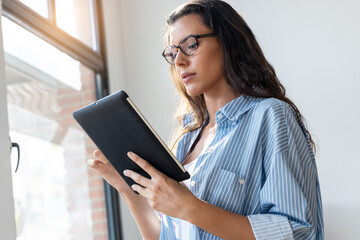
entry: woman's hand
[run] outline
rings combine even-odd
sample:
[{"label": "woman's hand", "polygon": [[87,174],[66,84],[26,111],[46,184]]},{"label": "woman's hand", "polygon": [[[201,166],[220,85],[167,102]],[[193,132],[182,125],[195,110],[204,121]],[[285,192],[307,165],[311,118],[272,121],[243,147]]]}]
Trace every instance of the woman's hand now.
[{"label": "woman's hand", "polygon": [[148,202],[144,198],[139,195],[135,194],[121,176],[109,162],[101,152],[100,150],[95,150],[93,154],[95,159],[88,159],[88,165],[93,169],[101,176],[121,194],[124,200],[128,206],[138,225],[144,239],[159,239],[161,224],[159,219],[154,210],[149,206]]},{"label": "woman's hand", "polygon": [[129,151],[128,156],[131,159],[150,175],[152,179],[149,179],[131,170],[125,170],[124,175],[133,179],[137,184],[132,185],[132,189],[136,191],[147,200],[150,206],[154,209],[173,217],[185,219],[183,218],[189,214],[195,204],[193,202],[198,200],[184,184],[179,183],[163,174],[139,156]]},{"label": "woman's hand", "polygon": [[89,159],[87,162],[88,166],[92,168],[111,185],[120,193],[124,193],[130,190],[131,191],[130,187],[127,184],[106,158],[101,151],[97,149],[97,150],[94,151],[93,156],[94,154],[94,159]]}]

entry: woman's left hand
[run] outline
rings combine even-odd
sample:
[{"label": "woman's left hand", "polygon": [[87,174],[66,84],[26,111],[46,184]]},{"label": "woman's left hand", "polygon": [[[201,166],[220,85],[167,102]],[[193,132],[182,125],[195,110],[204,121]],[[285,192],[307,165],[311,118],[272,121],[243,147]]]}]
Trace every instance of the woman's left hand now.
[{"label": "woman's left hand", "polygon": [[132,189],[137,192],[146,199],[152,208],[169,216],[183,219],[191,212],[195,202],[199,200],[191,192],[185,185],[174,180],[168,177],[159,171],[146,161],[134,153],[130,152],[129,151],[128,156],[132,160],[151,176],[151,180],[131,170],[125,170],[124,175],[134,180],[137,184],[132,185]]}]

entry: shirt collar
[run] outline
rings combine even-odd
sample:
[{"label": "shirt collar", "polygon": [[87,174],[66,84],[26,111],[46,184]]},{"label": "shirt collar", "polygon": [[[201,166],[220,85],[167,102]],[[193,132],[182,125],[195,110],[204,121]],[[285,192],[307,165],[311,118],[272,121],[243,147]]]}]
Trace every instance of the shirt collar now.
[{"label": "shirt collar", "polygon": [[194,116],[193,112],[188,112],[190,113],[187,113],[182,116],[183,120],[183,127],[186,127],[191,125],[195,119]]},{"label": "shirt collar", "polygon": [[219,123],[224,117],[231,121],[237,121],[240,116],[245,113],[249,110],[254,106],[256,102],[260,101],[262,99],[258,98],[244,95],[241,95],[241,96],[237,98],[226,104],[226,105],[219,109],[215,116],[216,122]]},{"label": "shirt collar", "polygon": [[[251,97],[252,96],[241,95],[241,96],[237,98],[226,104],[226,105],[219,109],[215,116],[216,120],[218,124],[224,117],[231,121],[237,121],[240,116],[249,110],[254,106],[256,102],[261,101],[261,98]],[[189,126],[194,120],[194,114],[191,112],[183,115],[183,127]]]}]

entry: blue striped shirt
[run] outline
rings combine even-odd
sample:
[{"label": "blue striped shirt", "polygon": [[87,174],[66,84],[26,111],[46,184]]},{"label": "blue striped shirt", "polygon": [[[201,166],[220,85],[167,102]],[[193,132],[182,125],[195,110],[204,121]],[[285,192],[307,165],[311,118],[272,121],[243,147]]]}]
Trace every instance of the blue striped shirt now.
[{"label": "blue striped shirt", "polygon": [[[248,217],[256,239],[323,239],[323,221],[321,196],[314,154],[303,124],[289,104],[274,98],[256,98],[243,95],[223,106],[216,114],[217,132],[212,142],[203,154],[199,156],[194,173],[191,177],[190,191],[198,198],[228,211]],[[201,128],[186,134],[180,139],[177,150],[177,158],[182,162],[201,131]],[[175,240],[174,223],[170,217],[163,215],[161,222],[160,240]],[[194,225],[192,226],[190,239],[220,239],[220,238]],[[193,122],[190,114],[184,118],[184,126]]]}]

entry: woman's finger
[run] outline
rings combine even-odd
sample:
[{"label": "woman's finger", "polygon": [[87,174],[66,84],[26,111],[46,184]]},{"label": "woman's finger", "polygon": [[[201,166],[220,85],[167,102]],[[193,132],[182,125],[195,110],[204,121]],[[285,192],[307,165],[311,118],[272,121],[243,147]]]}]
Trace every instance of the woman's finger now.
[{"label": "woman's finger", "polygon": [[145,171],[153,178],[161,174],[158,170],[145,160],[139,156],[132,152],[128,152],[128,157],[132,160]]},{"label": "woman's finger", "polygon": [[132,179],[137,183],[147,188],[150,186],[151,186],[151,180],[139,174],[134,171],[130,170],[126,170],[122,173],[124,173],[124,175]]},{"label": "woman's finger", "polygon": [[87,161],[87,165],[92,168],[97,168],[104,164],[104,163],[97,159],[88,159]]},{"label": "woman's finger", "polygon": [[106,164],[109,163],[107,159],[99,149],[95,149],[97,150],[94,150],[93,155],[95,159],[98,159],[102,162]]},{"label": "woman's finger", "polygon": [[124,192],[129,191],[127,190],[131,191],[129,187],[120,175],[108,161],[101,160],[97,159],[89,159],[87,162],[88,166],[90,167],[102,177],[111,185],[121,193]]},{"label": "woman's finger", "polygon": [[149,193],[148,189],[137,184],[134,184],[131,186],[132,190],[136,191],[140,195],[145,198],[148,198]]}]

